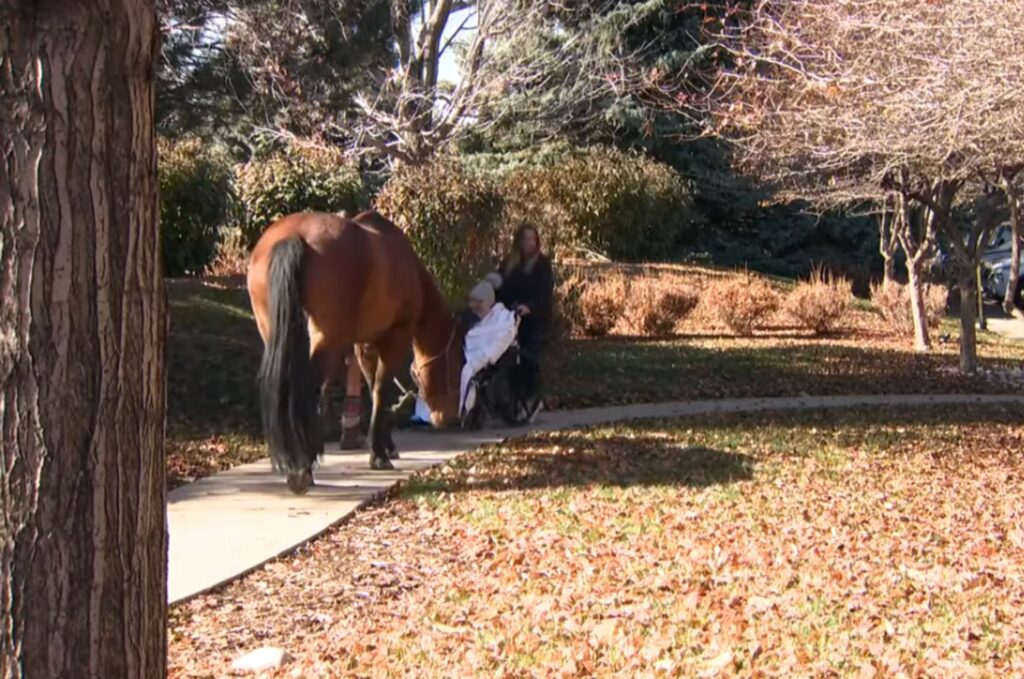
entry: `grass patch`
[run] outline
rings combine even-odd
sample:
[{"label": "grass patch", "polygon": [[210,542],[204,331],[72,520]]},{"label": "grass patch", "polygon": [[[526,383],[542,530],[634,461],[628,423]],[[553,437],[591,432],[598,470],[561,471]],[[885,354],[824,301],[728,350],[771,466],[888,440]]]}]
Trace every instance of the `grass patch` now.
[{"label": "grass patch", "polygon": [[217,284],[196,280],[169,282],[168,287],[170,323],[168,346],[168,403],[167,448],[168,483],[171,487],[237,464],[258,459],[265,455],[255,388],[255,377],[262,350],[262,346],[244,287],[237,283]]},{"label": "grass patch", "polygon": [[1010,676],[1024,668],[1024,528],[1024,504],[1024,431],[1016,407],[887,409],[720,416],[608,427],[530,437],[474,453],[454,465],[424,472],[411,487],[445,495],[445,503],[422,503],[414,491],[359,515],[288,559],[277,561],[223,590],[172,609],[170,676],[222,676],[233,658],[260,645],[280,645],[296,658],[277,676],[375,676],[379,675],[490,676],[500,669],[544,675],[561,671],[587,675],[701,674],[845,675],[871,671],[881,675]]},{"label": "grass patch", "polygon": [[[546,369],[548,407],[569,408],[685,399],[874,393],[1005,392],[1011,387],[995,385],[981,378],[966,379],[956,374],[956,341],[939,344],[935,353],[923,356],[880,333],[872,312],[859,311],[848,335],[818,339],[798,331],[776,328],[753,338],[722,337],[693,325],[689,335],[659,342],[625,338],[569,341]],[[244,286],[238,280],[190,280],[169,282],[168,410],[167,449],[168,481],[173,486],[264,455],[255,381],[262,348]],[[979,343],[983,367],[1024,365],[1024,345],[982,332]],[[941,330],[955,338],[956,324],[949,320]],[[698,273],[677,268],[670,270],[694,276]]]},{"label": "grass patch", "polygon": [[[546,373],[551,407],[566,408],[676,400],[780,396],[909,393],[986,393],[1010,391],[981,377],[963,377],[956,372],[957,358],[954,345],[942,345],[932,354],[920,354],[883,338],[858,336],[832,339],[770,336],[744,339],[698,336],[667,341],[592,340],[572,342]],[[982,367],[1019,366],[1024,362],[1024,345],[986,335],[979,345]]]}]

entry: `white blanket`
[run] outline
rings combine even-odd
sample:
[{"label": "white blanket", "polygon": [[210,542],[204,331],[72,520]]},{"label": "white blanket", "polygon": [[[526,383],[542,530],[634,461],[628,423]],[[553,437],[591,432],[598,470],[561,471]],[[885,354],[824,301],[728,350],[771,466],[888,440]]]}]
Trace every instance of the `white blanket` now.
[{"label": "white blanket", "polygon": [[498,361],[515,341],[518,327],[518,317],[501,303],[496,303],[487,315],[469,330],[465,338],[465,362],[461,376],[460,403],[460,413],[464,414],[472,409],[476,400],[476,391],[471,379],[480,371]]}]

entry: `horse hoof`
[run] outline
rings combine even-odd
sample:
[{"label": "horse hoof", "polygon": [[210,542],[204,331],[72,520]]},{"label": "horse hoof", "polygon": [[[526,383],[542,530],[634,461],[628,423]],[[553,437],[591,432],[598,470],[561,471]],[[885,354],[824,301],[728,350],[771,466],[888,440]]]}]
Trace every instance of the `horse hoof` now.
[{"label": "horse hoof", "polygon": [[394,469],[394,466],[388,457],[383,457],[375,455],[371,459],[370,464],[370,468],[374,470],[389,470]]},{"label": "horse hoof", "polygon": [[394,460],[400,459],[399,453],[396,449],[392,448],[387,451],[389,459]]},{"label": "horse hoof", "polygon": [[287,484],[290,491],[296,495],[303,495],[307,493],[309,488],[314,485],[312,474],[310,470],[304,470],[297,472],[289,472],[287,479]]}]

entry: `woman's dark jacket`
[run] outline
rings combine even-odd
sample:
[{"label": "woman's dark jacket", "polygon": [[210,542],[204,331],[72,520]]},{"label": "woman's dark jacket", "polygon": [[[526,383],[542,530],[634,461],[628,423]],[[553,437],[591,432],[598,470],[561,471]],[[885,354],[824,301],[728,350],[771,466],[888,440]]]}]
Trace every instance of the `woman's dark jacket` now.
[{"label": "woman's dark jacket", "polygon": [[518,305],[523,304],[529,308],[531,313],[525,319],[539,326],[546,326],[551,318],[552,312],[554,281],[551,260],[541,253],[528,272],[524,262],[506,274],[501,287],[497,292],[498,299],[513,311]]}]

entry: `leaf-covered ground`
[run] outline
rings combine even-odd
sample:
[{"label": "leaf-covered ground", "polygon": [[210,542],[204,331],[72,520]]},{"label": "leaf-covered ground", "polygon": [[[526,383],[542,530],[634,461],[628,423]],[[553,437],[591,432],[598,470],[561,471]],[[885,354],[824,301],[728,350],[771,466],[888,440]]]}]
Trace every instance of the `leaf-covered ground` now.
[{"label": "leaf-covered ground", "polygon": [[963,407],[726,416],[537,436],[479,452],[415,478],[392,500],[362,513],[293,556],[273,563],[221,591],[174,608],[170,624],[171,677],[225,676],[234,657],[264,645],[282,646],[293,656],[278,677],[382,676],[1007,676],[1024,674],[1024,428],[1019,408]]},{"label": "leaf-covered ground", "polygon": [[[568,343],[546,371],[548,406],[554,409],[655,401],[731,397],[878,393],[997,392],[1009,390],[981,378],[965,379],[956,374],[955,335],[929,356],[916,355],[903,341],[886,336],[874,314],[861,308],[855,311],[847,336],[816,338],[781,327],[754,338],[725,337],[694,327],[690,335],[667,341],[629,340],[575,341]],[[255,377],[262,348],[243,285],[238,281],[172,281],[168,288],[170,306],[168,430],[167,460],[169,485],[174,486],[265,455],[255,392]],[[985,367],[1024,366],[1024,344],[1007,342],[983,333],[981,351]]]},{"label": "leaf-covered ground", "polygon": [[243,462],[255,460],[265,455],[255,390],[255,376],[263,349],[243,286],[236,281],[225,283],[195,280],[169,282],[168,287],[170,326],[168,341],[168,410],[166,454],[168,483],[171,487]]}]

